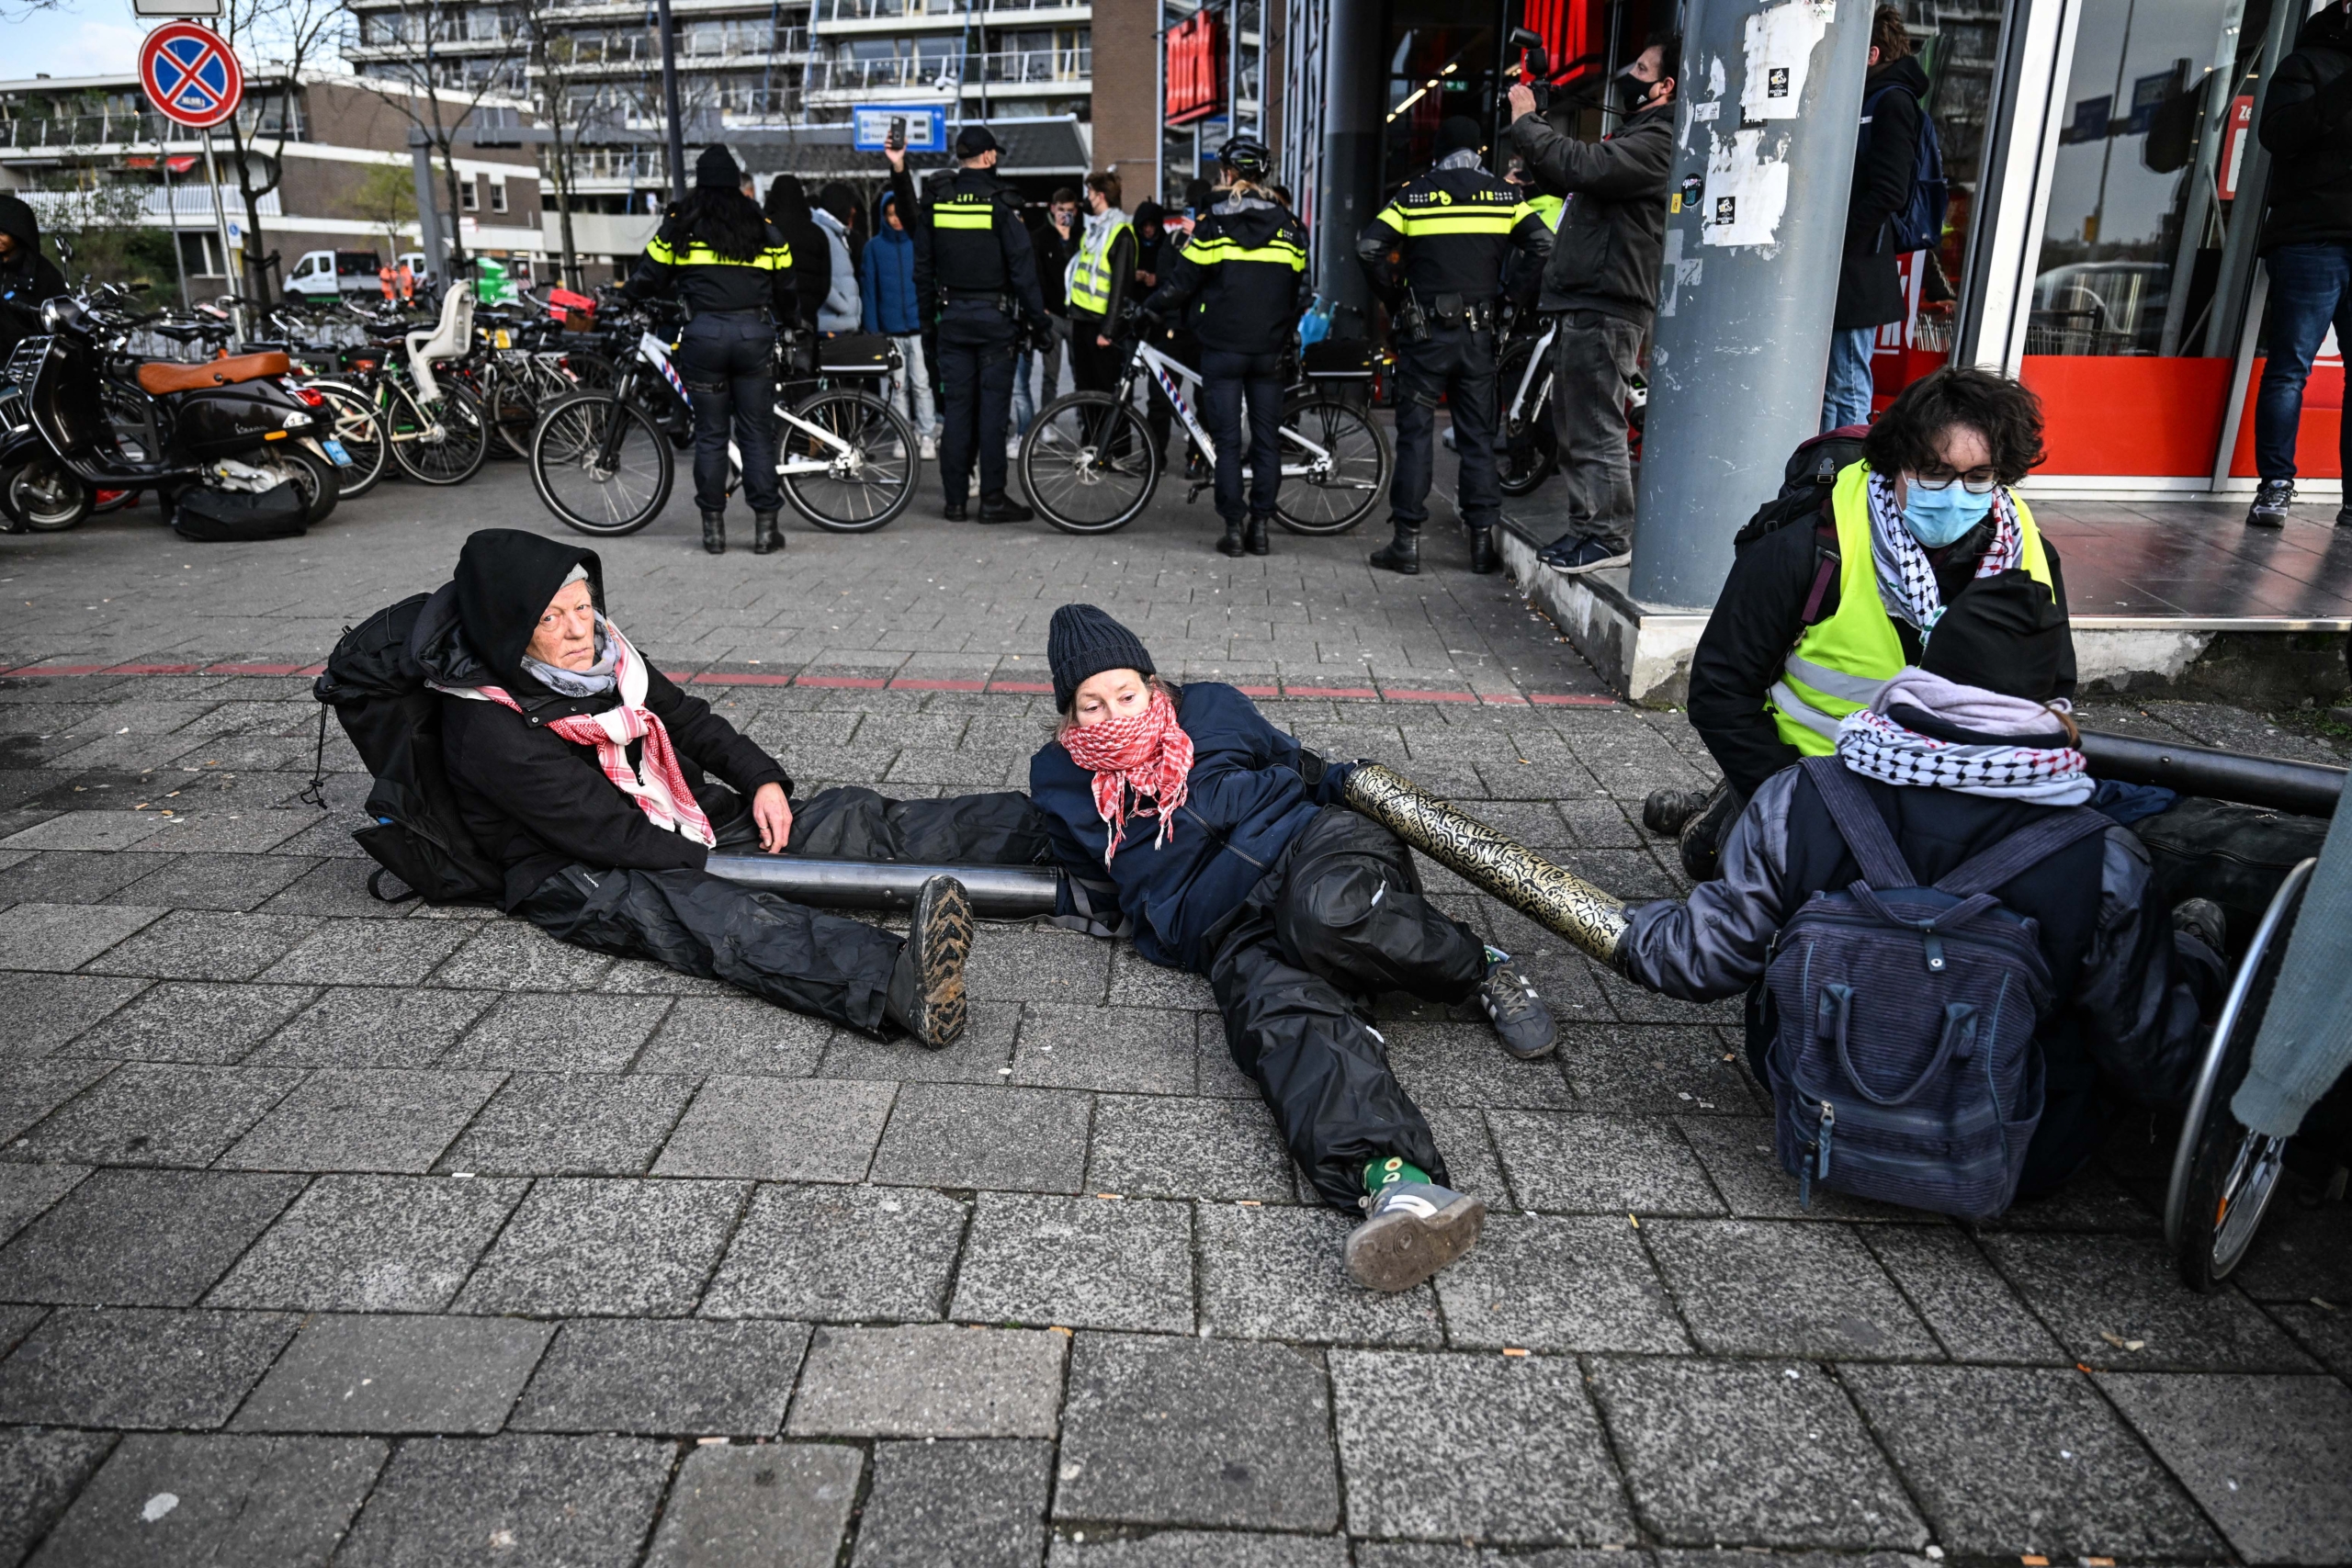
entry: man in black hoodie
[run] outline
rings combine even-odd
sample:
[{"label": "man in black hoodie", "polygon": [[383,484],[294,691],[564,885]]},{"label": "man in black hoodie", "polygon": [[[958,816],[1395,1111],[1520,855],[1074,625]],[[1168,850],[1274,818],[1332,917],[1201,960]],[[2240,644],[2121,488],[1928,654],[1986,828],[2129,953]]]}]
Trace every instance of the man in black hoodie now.
[{"label": "man in black hoodie", "polygon": [[934,1050],[954,1042],[966,1021],[963,961],[973,933],[969,899],[953,877],[925,883],[907,938],[717,878],[705,869],[713,851],[932,863],[1036,863],[1050,848],[1027,796],[1012,793],[895,803],[864,788],[830,789],[795,806],[789,778],[775,759],[650,665],[605,618],[598,554],[521,531],[492,528],[469,536],[453,579],[421,611],[410,644],[442,703],[445,768],[466,826],[482,852],[505,869],[503,906],[566,942],[732,983],[777,1004],[873,1034],[895,1024]]},{"label": "man in black hoodie", "polygon": [[1882,4],[1873,15],[1860,138],[1853,171],[1821,427],[1824,431],[1870,423],[1873,392],[1871,361],[1879,327],[1903,319],[1906,310],[1890,224],[1912,199],[1928,83],[1915,56],[1900,8]]},{"label": "man in black hoodie", "polygon": [[4,361],[20,338],[38,329],[38,307],[46,300],[69,292],[59,269],[40,254],[39,221],[29,206],[17,197],[0,195],[0,361]]}]

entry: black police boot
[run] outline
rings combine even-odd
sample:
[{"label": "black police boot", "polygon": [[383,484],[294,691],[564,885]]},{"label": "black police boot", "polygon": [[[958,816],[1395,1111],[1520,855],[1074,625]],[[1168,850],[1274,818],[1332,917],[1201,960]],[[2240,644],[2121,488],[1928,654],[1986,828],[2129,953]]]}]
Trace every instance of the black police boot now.
[{"label": "black police boot", "polygon": [[1271,553],[1268,533],[1268,520],[1264,516],[1253,515],[1248,521],[1245,536],[1245,547],[1249,554],[1262,557]]},{"label": "black police boot", "polygon": [[1370,563],[1375,568],[1409,575],[1419,575],[1419,527],[1402,521],[1392,519],[1394,536],[1391,544],[1371,555]]},{"label": "black police boot", "polygon": [[1216,545],[1217,551],[1227,557],[1238,558],[1246,552],[1242,520],[1238,518],[1227,518],[1225,523],[1225,533]]},{"label": "black police boot", "polygon": [[1027,506],[1011,499],[1007,493],[1001,491],[992,496],[983,495],[978,520],[982,524],[1019,523],[1033,520],[1034,513]]},{"label": "black police boot", "polygon": [[1491,575],[1500,569],[1501,561],[1495,537],[1495,527],[1490,526],[1472,528],[1470,570],[1476,575]]},{"label": "black police boot", "polygon": [[947,501],[943,509],[942,515],[944,520],[955,522],[963,522],[967,520],[968,514],[966,502],[961,500]]},{"label": "black police boot", "polygon": [[726,547],[724,513],[706,511],[701,513],[703,547],[707,554],[722,555]]},{"label": "black police boot", "polygon": [[785,549],[786,542],[781,535],[777,512],[762,512],[753,513],[754,529],[753,554],[762,555]]}]

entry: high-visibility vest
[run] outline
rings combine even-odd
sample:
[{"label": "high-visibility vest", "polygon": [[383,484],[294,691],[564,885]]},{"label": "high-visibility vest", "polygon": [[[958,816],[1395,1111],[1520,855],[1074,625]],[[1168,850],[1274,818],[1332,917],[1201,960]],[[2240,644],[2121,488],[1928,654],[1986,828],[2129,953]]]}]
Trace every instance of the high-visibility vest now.
[{"label": "high-visibility vest", "polygon": [[[1898,631],[1883,601],[1874,561],[1867,491],[1870,466],[1859,461],[1839,472],[1831,502],[1840,559],[1838,605],[1835,614],[1805,630],[1784,663],[1781,678],[1770,688],[1770,706],[1781,739],[1806,755],[1828,755],[1835,750],[1839,724],[1846,716],[1869,706],[1885,684],[1905,667],[1906,660]],[[2010,494],[2021,537],[2020,566],[2039,583],[2050,587],[2052,580],[2042,541],[2024,502]]]},{"label": "high-visibility vest", "polygon": [[1528,198],[1528,205],[1537,209],[1542,215],[1546,226],[1556,231],[1565,208],[1565,200],[1561,197],[1546,194],[1539,194]]},{"label": "high-visibility vest", "polygon": [[1080,249],[1073,262],[1068,291],[1070,309],[1103,317],[1109,310],[1114,283],[1109,258],[1120,234],[1133,231],[1131,224],[1124,221],[1102,226],[1098,236],[1091,233],[1081,238]]}]

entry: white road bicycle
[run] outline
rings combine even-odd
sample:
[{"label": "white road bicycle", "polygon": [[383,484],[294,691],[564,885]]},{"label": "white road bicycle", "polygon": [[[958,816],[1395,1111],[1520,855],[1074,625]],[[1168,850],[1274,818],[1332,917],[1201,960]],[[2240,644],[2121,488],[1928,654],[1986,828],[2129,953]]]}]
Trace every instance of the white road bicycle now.
[{"label": "white road bicycle", "polygon": [[1555,376],[1551,352],[1558,331],[1556,318],[1547,321],[1539,337],[1519,336],[1505,348],[1498,366],[1498,386],[1508,398],[1501,411],[1498,462],[1498,485],[1504,495],[1520,496],[1532,492],[1557,467],[1556,437],[1549,407]]},{"label": "white road bicycle", "polygon": [[[1148,505],[1161,476],[1161,456],[1132,396],[1136,376],[1147,371],[1172,408],[1193,446],[1188,502],[1213,484],[1216,452],[1185,393],[1201,383],[1202,374],[1138,339],[1114,392],[1079,391],[1055,400],[1038,413],[1019,450],[1022,479],[1032,503],[1056,529],[1073,534],[1105,534],[1127,525]],[[1371,511],[1386,484],[1392,461],[1387,437],[1357,404],[1322,387],[1311,384],[1292,389],[1285,400],[1281,435],[1283,460],[1275,515],[1285,529],[1300,535],[1335,535],[1352,527]]]}]

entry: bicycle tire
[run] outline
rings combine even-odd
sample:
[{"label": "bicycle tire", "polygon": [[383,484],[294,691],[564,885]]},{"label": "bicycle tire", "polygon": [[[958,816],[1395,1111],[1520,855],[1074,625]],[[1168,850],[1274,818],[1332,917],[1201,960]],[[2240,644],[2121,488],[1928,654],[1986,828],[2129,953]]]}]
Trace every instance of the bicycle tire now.
[{"label": "bicycle tire", "polygon": [[527,457],[532,435],[537,426],[539,410],[536,391],[503,369],[493,380],[492,397],[484,400],[496,446],[515,457]]},{"label": "bicycle tire", "polygon": [[1101,391],[1077,391],[1052,401],[1037,413],[1019,449],[1021,480],[1032,505],[1055,529],[1075,535],[1102,535],[1121,529],[1149,505],[1161,473],[1160,455],[1144,419],[1132,404]]},{"label": "bicycle tire", "polygon": [[[535,491],[550,512],[574,530],[607,538],[635,533],[659,516],[668,502],[675,478],[675,458],[659,428],[641,408],[604,392],[585,391],[551,402],[545,409],[531,438],[528,461]],[[611,476],[600,479],[588,460],[604,435],[605,421],[616,417],[628,421],[631,430],[623,432],[619,458]],[[624,473],[644,477],[642,486],[614,489],[615,481]],[[578,472],[588,487],[580,490],[570,483],[568,470]],[[588,504],[591,497],[602,498],[594,507]]]},{"label": "bicycle tire", "polygon": [[[474,476],[486,459],[491,440],[489,423],[479,399],[468,389],[452,379],[443,383],[439,420],[428,415],[408,387],[391,386],[392,457],[407,476],[425,484],[443,486],[459,484]],[[443,432],[437,441],[417,439],[417,432],[436,426]],[[404,437],[401,423],[404,418],[411,423],[409,434]]]},{"label": "bicycle tire", "polygon": [[618,379],[618,370],[613,359],[599,352],[583,349],[568,349],[563,351],[564,367],[571,375],[580,390],[609,390]]},{"label": "bicycle tire", "polygon": [[1385,433],[1353,402],[1322,392],[1309,392],[1285,405],[1283,427],[1295,429],[1331,453],[1334,466],[1329,478],[1319,480],[1305,476],[1285,476],[1277,493],[1276,518],[1287,532],[1306,536],[1335,535],[1351,530],[1374,510],[1388,483],[1394,458]]},{"label": "bicycle tire", "polygon": [[831,447],[779,418],[779,467],[789,461],[834,457],[837,468],[823,473],[779,474],[783,491],[794,508],[817,528],[831,533],[856,534],[877,530],[898,517],[911,503],[921,468],[917,438],[910,423],[888,402],[858,389],[835,388],[799,401],[792,413],[852,446],[852,455],[843,463]]},{"label": "bicycle tire", "polygon": [[1522,340],[1504,355],[1498,371],[1498,411],[1500,438],[1496,464],[1499,490],[1507,496],[1523,496],[1535,491],[1557,468],[1556,436],[1549,413],[1550,387],[1545,387],[1526,417],[1515,423],[1509,416],[1508,401],[1516,396],[1526,361],[1534,350],[1534,340]]},{"label": "bicycle tire", "polygon": [[343,382],[321,380],[308,383],[309,388],[326,399],[334,415],[334,438],[341,442],[353,464],[340,472],[342,499],[351,500],[366,493],[380,481],[390,463],[389,445],[382,437],[379,417],[373,400],[361,389]]}]

